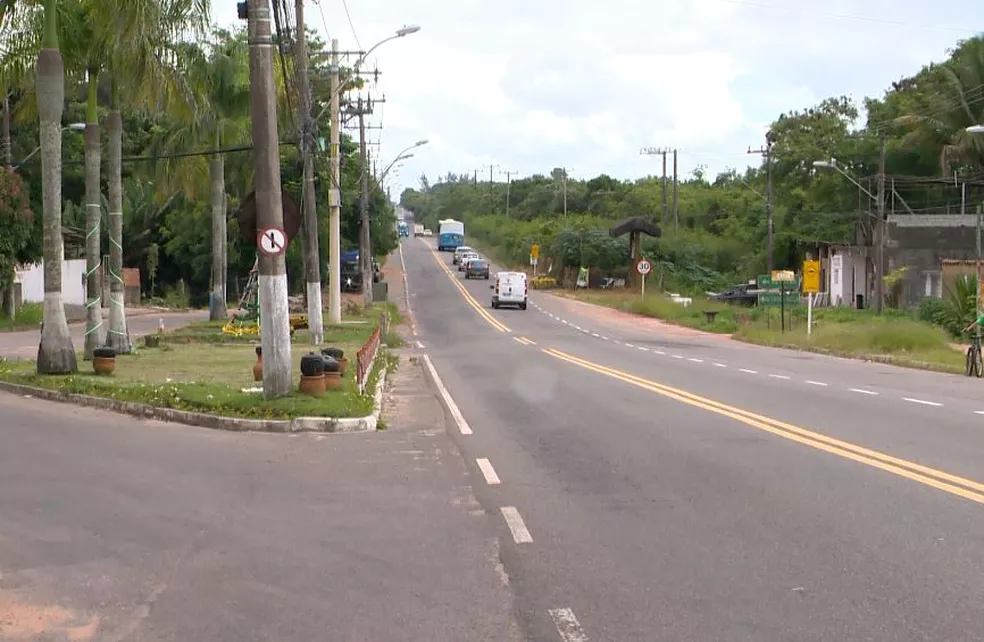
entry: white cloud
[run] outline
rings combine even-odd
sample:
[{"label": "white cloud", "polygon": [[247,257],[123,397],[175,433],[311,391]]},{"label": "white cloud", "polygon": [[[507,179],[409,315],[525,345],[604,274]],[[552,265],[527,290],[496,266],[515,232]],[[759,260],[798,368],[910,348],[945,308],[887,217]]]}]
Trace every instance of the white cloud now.
[{"label": "white cloud", "polygon": [[[421,24],[421,32],[381,46],[372,57],[382,73],[374,94],[387,97],[374,119],[383,126],[379,151],[382,165],[420,138],[430,139],[393,181],[394,195],[424,172],[432,179],[450,172],[487,174],[489,165],[524,174],[548,172],[554,166],[567,166],[575,176],[609,175],[631,178],[660,170],[652,158],[638,156],[642,145],[679,147],[681,174],[703,164],[713,173],[759,160],[744,151],[761,144],[766,127],[780,112],[804,108],[832,95],[879,96],[891,81],[914,72],[984,24],[984,7],[971,0],[939,0],[933,4],[904,0],[830,0],[821,6],[796,0],[691,0],[685,3],[662,0],[501,0],[495,3],[484,0],[368,0],[348,3],[361,46],[371,46],[404,24]],[[308,0],[308,24],[324,33],[321,15],[342,49],[358,49],[341,0]],[[235,0],[214,0],[217,21],[227,24],[235,20]]]}]

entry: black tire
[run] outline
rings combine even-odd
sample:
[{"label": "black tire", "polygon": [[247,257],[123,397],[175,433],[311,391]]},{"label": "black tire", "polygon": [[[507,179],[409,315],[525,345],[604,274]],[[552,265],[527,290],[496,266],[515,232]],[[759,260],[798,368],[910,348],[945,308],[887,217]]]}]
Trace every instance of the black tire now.
[{"label": "black tire", "polygon": [[981,378],[984,374],[984,360],[982,360],[982,354],[980,348],[975,349],[974,362],[974,374],[977,378]]},{"label": "black tire", "polygon": [[341,365],[338,360],[333,357],[326,355],[322,355],[323,367],[323,372],[328,373],[336,373],[340,371]]},{"label": "black tire", "polygon": [[969,377],[973,375],[974,370],[975,366],[974,361],[975,361],[974,356],[975,348],[972,344],[966,351],[965,368],[965,375]]},{"label": "black tire", "polygon": [[117,355],[115,349],[111,347],[98,347],[93,350],[93,358],[115,358]]},{"label": "black tire", "polygon": [[485,280],[489,280],[489,278],[490,278],[488,274],[487,273],[484,277]]},{"label": "black tire", "polygon": [[527,308],[527,304],[526,302],[522,302],[524,303],[520,304],[520,309],[522,310],[526,310]]},{"label": "black tire", "polygon": [[321,354],[325,356],[329,356],[335,359],[340,359],[344,357],[344,351],[338,347],[330,346],[321,350]]},{"label": "black tire", "polygon": [[491,303],[491,307],[494,309],[498,309],[498,307],[499,307],[497,302],[493,300]]},{"label": "black tire", "polygon": [[301,374],[305,376],[316,376],[324,373],[325,369],[324,356],[313,353],[311,353],[301,358],[300,366]]}]

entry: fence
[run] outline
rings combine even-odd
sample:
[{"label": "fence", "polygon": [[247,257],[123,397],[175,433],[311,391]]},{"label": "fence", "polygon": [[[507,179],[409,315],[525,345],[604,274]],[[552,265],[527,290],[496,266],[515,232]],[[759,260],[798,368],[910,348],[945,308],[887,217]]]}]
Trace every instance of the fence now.
[{"label": "fence", "polygon": [[366,383],[373,366],[378,350],[384,335],[388,330],[389,322],[389,316],[384,310],[381,314],[379,324],[375,329],[370,337],[363,346],[359,350],[356,355],[356,380],[359,392],[364,393]]}]

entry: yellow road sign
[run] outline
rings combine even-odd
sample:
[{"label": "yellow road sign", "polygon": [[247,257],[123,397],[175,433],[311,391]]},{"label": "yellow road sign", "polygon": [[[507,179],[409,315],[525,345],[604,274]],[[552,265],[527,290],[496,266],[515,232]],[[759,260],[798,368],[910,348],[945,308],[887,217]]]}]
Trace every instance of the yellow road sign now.
[{"label": "yellow road sign", "polygon": [[538,259],[540,251],[540,247],[538,243],[534,243],[531,247],[530,254],[533,259]]},{"label": "yellow road sign", "polygon": [[805,293],[820,293],[820,261],[816,260],[807,260],[803,262],[803,268],[802,291]]}]

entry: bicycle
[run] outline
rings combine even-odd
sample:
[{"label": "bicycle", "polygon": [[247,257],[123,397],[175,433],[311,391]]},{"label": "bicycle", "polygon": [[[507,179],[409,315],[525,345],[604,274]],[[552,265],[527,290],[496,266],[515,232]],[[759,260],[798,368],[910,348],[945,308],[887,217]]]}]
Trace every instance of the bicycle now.
[{"label": "bicycle", "polygon": [[982,358],[981,338],[975,330],[972,338],[972,342],[966,353],[966,365],[965,372],[966,376],[974,376],[981,378],[984,374],[984,358]]}]

